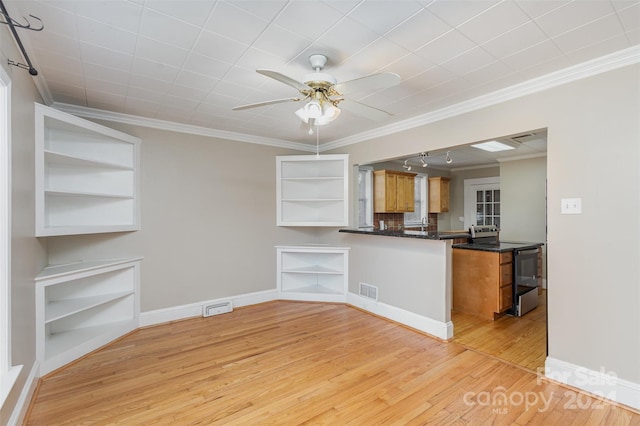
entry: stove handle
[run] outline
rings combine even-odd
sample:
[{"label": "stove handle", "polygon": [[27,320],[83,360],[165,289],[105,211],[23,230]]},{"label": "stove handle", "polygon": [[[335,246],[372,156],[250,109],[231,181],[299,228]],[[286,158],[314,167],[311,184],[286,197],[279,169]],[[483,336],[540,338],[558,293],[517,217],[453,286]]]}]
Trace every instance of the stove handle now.
[{"label": "stove handle", "polygon": [[524,255],[535,254],[539,251],[538,250],[537,248],[533,249],[521,249],[523,250],[517,249],[515,250],[515,254],[518,255]]}]

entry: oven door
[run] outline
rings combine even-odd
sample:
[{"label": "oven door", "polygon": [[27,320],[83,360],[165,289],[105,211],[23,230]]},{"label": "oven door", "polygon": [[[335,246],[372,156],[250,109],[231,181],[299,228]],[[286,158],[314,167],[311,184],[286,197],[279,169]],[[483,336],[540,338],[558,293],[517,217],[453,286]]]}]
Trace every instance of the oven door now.
[{"label": "oven door", "polygon": [[538,269],[538,248],[528,249],[514,249],[514,285],[517,289],[518,286],[527,287],[538,287],[538,277],[536,276]]}]

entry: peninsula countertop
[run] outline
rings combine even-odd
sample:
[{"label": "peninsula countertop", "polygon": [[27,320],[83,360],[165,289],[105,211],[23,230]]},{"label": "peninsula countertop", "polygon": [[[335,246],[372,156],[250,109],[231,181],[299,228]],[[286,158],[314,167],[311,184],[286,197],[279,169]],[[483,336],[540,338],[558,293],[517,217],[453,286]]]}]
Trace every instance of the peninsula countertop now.
[{"label": "peninsula countertop", "polygon": [[381,230],[370,227],[366,227],[362,228],[344,228],[339,230],[339,232],[370,235],[385,236],[408,238],[426,239],[433,240],[443,240],[465,238],[469,238],[471,234],[463,232],[436,232],[422,231],[413,229],[395,230]]},{"label": "peninsula countertop", "polygon": [[452,248],[457,249],[475,250],[493,252],[510,252],[516,249],[532,249],[540,247],[544,245],[543,243],[533,242],[515,242],[501,241],[494,244],[492,243],[472,243],[454,244]]}]

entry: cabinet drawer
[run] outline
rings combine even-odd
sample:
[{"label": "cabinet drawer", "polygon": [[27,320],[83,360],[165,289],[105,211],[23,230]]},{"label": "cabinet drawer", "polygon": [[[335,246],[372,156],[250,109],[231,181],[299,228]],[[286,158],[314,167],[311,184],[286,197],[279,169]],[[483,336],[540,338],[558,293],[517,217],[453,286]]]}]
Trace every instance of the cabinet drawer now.
[{"label": "cabinet drawer", "polygon": [[505,253],[500,253],[500,264],[511,263],[512,263],[513,259],[513,253],[511,252],[503,252]]},{"label": "cabinet drawer", "polygon": [[503,286],[512,284],[513,280],[513,276],[512,263],[507,263],[505,264],[501,264],[500,267],[500,286]]},{"label": "cabinet drawer", "polygon": [[512,307],[513,296],[512,291],[512,286],[508,285],[510,286],[505,286],[500,288],[500,304],[499,302],[500,309],[500,313]]}]

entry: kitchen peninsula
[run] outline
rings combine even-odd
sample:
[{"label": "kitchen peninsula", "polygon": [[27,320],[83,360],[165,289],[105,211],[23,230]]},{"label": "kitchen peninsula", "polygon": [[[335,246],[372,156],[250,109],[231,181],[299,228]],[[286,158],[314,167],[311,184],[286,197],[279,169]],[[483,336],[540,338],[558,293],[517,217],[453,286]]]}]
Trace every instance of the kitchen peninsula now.
[{"label": "kitchen peninsula", "polygon": [[[425,232],[419,230],[382,230],[371,228],[345,228],[339,230],[339,238],[337,244],[350,247],[349,294],[349,303],[364,310],[401,323],[441,339],[446,340],[453,338],[453,325],[451,321],[452,295],[451,279],[452,273],[452,246],[457,237],[464,242],[470,237],[468,233],[451,233]],[[361,290],[363,284],[375,287],[376,299],[368,298]]]},{"label": "kitchen peninsula", "polygon": [[371,227],[364,227],[362,228],[348,228],[340,229],[339,232],[372,235],[386,236],[406,238],[411,238],[435,240],[455,240],[453,244],[466,243],[471,235],[467,232],[451,232],[423,231],[415,229],[393,230],[382,230]]}]

